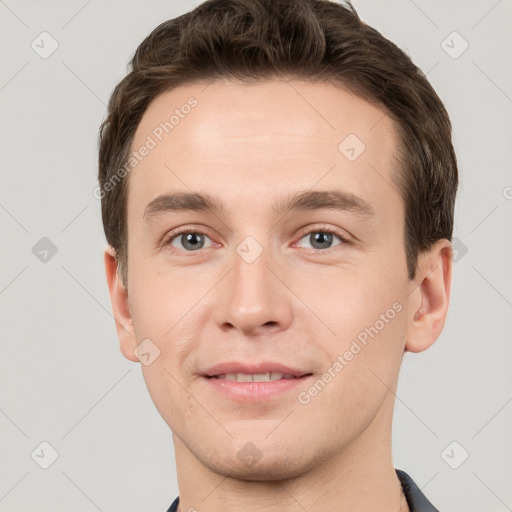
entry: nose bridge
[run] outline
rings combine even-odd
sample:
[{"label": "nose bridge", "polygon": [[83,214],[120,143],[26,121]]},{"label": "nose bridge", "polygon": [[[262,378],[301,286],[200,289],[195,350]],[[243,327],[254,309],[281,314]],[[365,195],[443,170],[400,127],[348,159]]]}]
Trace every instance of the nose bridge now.
[{"label": "nose bridge", "polygon": [[246,237],[234,250],[232,256],[232,270],[226,277],[223,289],[218,297],[216,307],[215,320],[220,326],[236,328],[246,334],[258,334],[259,330],[271,328],[278,330],[286,327],[291,319],[291,309],[290,298],[286,293],[286,289],[269,268],[275,266],[275,261],[269,249],[261,244],[253,237]]}]

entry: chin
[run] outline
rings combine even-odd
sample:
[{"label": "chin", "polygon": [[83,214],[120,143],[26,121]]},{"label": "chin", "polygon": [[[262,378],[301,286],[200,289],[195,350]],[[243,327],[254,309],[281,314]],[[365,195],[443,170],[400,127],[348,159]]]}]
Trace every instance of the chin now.
[{"label": "chin", "polygon": [[288,446],[284,443],[277,446],[270,444],[267,439],[266,443],[260,442],[258,446],[250,442],[242,443],[237,442],[236,449],[232,446],[214,449],[210,452],[205,452],[204,448],[194,455],[204,465],[217,474],[243,481],[272,481],[285,480],[303,475],[323,463],[328,454],[312,453],[303,449],[297,449],[297,443],[290,443],[294,446]]}]

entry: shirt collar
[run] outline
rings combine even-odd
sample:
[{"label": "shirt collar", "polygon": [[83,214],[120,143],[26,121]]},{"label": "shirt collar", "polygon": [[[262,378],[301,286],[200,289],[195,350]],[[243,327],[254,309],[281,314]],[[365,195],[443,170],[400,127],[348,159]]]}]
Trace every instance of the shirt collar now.
[{"label": "shirt collar", "polygon": [[401,484],[410,512],[439,512],[426,497],[408,474],[400,470],[395,470]]}]

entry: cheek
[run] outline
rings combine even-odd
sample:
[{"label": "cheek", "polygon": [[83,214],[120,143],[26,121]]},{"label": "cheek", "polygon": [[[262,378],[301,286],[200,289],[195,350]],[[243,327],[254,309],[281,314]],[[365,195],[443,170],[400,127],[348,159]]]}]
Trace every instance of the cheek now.
[{"label": "cheek", "polygon": [[[405,342],[403,332],[403,310],[385,324],[383,320],[369,320],[374,316],[360,315],[357,319],[349,315],[345,316],[338,324],[338,336],[330,339],[327,346],[322,347],[329,355],[323,371],[311,388],[303,390],[299,403],[305,404],[304,411],[315,411],[310,413],[337,437],[344,438],[349,433],[354,436],[361,432],[372,422],[394,390],[401,362]],[[342,330],[344,320],[346,329]],[[356,334],[350,336],[349,331]]]},{"label": "cheek", "polygon": [[336,376],[328,386],[331,390],[330,399],[340,401],[354,407],[364,406],[365,401],[378,403],[394,385],[402,357],[405,344],[406,318],[406,279],[398,275],[394,276],[389,272],[382,272],[372,275],[368,271],[358,274],[351,272],[341,273],[331,279],[316,279],[314,284],[303,277],[300,294],[310,290],[317,290],[313,293],[308,292],[308,306],[315,316],[308,314],[311,319],[310,328],[313,322],[319,326],[324,334],[316,338],[315,343],[320,350],[328,354],[324,371]]},{"label": "cheek", "polygon": [[[182,386],[188,386],[189,382],[185,377],[184,362],[193,348],[193,344],[198,335],[192,321],[201,309],[198,300],[201,296],[200,290],[191,286],[191,279],[177,272],[165,273],[146,265],[133,273],[134,278],[130,292],[132,296],[130,301],[135,334],[139,344],[142,340],[149,339],[157,347],[158,355],[150,365],[141,364],[144,379],[149,393],[158,411],[171,428],[175,428],[181,423],[194,416],[197,404],[190,400],[189,394],[184,391]],[[179,416],[170,412],[180,410]]]},{"label": "cheek", "polygon": [[373,326],[379,331],[390,331],[389,326],[393,324],[395,330],[398,324],[396,320],[403,309],[407,292],[407,282],[404,272],[394,264],[386,265],[383,260],[380,265],[374,265],[373,270],[370,265],[363,268],[355,265],[333,268],[327,271],[305,272],[290,276],[290,280],[294,282],[294,292],[307,306],[310,310],[312,321],[316,318],[333,340],[345,341],[356,337],[367,329],[374,331]]},{"label": "cheek", "polygon": [[151,365],[142,367],[149,388],[160,386],[168,391],[166,386],[171,386],[173,392],[179,393],[176,382],[172,379],[173,375],[179,382],[184,382],[185,376],[192,372],[189,367],[189,357],[194,351],[202,337],[202,331],[211,316],[207,308],[208,301],[203,298],[215,281],[212,272],[192,272],[192,269],[163,269],[152,264],[148,258],[140,267],[133,266],[132,279],[130,286],[130,304],[135,334],[138,343],[148,338],[156,345],[159,355]]},{"label": "cheek", "polygon": [[190,308],[189,302],[194,299],[194,288],[191,284],[191,280],[178,269],[173,270],[172,272],[166,271],[156,264],[155,258],[135,255],[129,265],[129,277],[130,303],[134,325],[139,340],[139,336],[160,339],[169,335],[173,328]]}]

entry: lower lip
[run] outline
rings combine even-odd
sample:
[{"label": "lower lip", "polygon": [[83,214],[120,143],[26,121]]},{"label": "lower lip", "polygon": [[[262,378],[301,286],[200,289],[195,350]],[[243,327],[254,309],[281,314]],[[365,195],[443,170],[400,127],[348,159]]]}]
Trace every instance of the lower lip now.
[{"label": "lower lip", "polygon": [[257,402],[268,401],[280,395],[293,390],[299,387],[305,388],[307,380],[313,376],[303,376],[303,377],[288,379],[282,379],[264,382],[240,382],[217,378],[211,378],[205,377],[206,382],[216,391],[222,394],[232,400],[242,402]]}]

